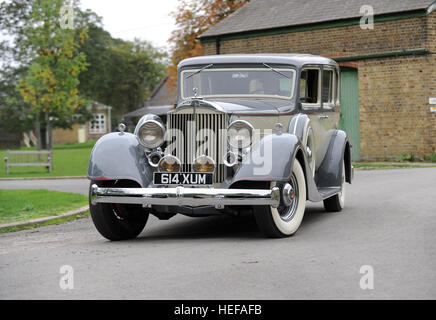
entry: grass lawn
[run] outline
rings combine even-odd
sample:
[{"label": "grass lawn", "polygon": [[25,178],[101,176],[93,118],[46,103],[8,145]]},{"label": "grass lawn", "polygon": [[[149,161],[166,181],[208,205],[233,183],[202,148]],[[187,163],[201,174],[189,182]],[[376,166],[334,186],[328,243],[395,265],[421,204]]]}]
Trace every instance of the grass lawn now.
[{"label": "grass lawn", "polygon": [[88,199],[85,195],[45,190],[0,190],[0,224],[12,223],[26,220],[55,215],[83,207],[88,204]]},{"label": "grass lawn", "polygon": [[[47,169],[43,167],[11,167],[9,175],[6,175],[4,158],[6,155],[6,150],[0,150],[0,159],[1,163],[0,168],[0,178],[32,177],[75,176],[86,176],[87,172],[90,154],[95,141],[89,141],[82,144],[77,144],[55,145],[53,148],[53,170],[49,174]],[[22,148],[19,150],[35,150],[35,148]]]},{"label": "grass lawn", "polygon": [[381,163],[353,163],[353,166],[357,169],[386,169],[407,168],[423,168],[436,167],[436,164],[422,164],[416,163],[418,164],[402,163],[385,163],[387,164]]}]

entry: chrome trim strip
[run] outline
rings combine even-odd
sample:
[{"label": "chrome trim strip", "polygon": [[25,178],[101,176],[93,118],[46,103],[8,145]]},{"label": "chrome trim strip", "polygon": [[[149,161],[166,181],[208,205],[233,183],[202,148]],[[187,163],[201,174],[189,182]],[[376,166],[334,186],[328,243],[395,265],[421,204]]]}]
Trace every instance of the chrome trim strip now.
[{"label": "chrome trim strip", "polygon": [[216,207],[221,208],[226,205],[245,205],[249,206],[256,205],[269,205],[274,207],[278,207],[280,203],[280,191],[278,187],[273,187],[271,190],[267,189],[225,189],[203,188],[188,188],[180,186],[176,188],[100,188],[94,183],[91,188],[91,204],[104,203],[140,204],[146,207],[153,205],[186,206],[199,206],[212,205]]}]

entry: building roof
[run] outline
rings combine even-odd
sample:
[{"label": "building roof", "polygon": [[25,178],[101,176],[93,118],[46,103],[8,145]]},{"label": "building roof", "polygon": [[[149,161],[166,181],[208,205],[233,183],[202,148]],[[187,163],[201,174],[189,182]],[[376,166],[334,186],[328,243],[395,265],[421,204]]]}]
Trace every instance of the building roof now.
[{"label": "building roof", "polygon": [[167,105],[163,106],[146,106],[133,111],[124,115],[123,116],[124,119],[141,117],[147,114],[154,114],[160,116],[160,115],[164,115],[173,108],[173,105]]},{"label": "building roof", "polygon": [[174,104],[177,100],[177,88],[168,87],[167,83],[169,79],[169,76],[165,76],[160,82],[154,89],[144,104],[146,106],[155,106],[170,105]]},{"label": "building roof", "polygon": [[179,65],[178,68],[182,68],[186,66],[202,65],[207,64],[246,63],[260,64],[264,63],[279,64],[290,64],[299,67],[305,64],[328,64],[337,65],[337,63],[331,59],[319,56],[307,54],[273,54],[233,54],[215,55],[196,57],[183,60]]},{"label": "building roof", "polygon": [[383,15],[395,13],[402,13],[419,10],[423,11],[429,9],[431,5],[435,3],[435,0],[252,0],[244,6],[201,35],[200,38],[214,37],[222,35],[262,30],[333,21],[349,19],[362,17],[360,10],[363,5],[369,5],[373,7],[375,15]]},{"label": "building roof", "polygon": [[110,106],[108,106],[96,101],[92,101],[88,107],[86,108],[89,110],[103,110],[112,109],[112,107]]}]

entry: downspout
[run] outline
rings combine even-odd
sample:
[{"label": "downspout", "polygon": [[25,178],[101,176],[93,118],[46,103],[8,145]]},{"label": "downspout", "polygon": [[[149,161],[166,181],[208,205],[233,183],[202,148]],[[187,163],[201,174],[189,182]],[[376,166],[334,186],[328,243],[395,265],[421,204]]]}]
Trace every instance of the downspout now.
[{"label": "downspout", "polygon": [[221,48],[220,38],[218,37],[216,37],[216,54],[219,55],[220,55],[220,46]]}]

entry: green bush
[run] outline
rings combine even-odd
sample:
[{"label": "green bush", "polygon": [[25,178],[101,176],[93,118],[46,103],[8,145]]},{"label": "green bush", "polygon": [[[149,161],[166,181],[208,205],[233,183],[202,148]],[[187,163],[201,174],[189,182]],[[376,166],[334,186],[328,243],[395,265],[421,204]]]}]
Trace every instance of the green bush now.
[{"label": "green bush", "polygon": [[427,161],[432,162],[436,162],[436,153],[433,153],[429,155],[424,157],[424,160]]},{"label": "green bush", "polygon": [[399,161],[406,162],[414,162],[416,159],[413,153],[405,153],[401,154],[398,158]]}]

